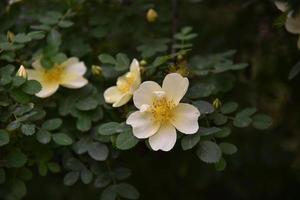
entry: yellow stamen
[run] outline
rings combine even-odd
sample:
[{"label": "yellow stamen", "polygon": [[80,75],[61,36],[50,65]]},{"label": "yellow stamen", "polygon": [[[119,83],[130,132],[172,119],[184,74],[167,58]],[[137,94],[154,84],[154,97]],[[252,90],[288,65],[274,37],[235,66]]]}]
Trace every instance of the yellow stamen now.
[{"label": "yellow stamen", "polygon": [[135,75],[129,72],[125,74],[127,75],[124,76],[125,80],[123,81],[119,84],[118,83],[118,88],[122,93],[126,93],[129,92],[132,86],[136,79],[136,76],[133,76]]},{"label": "yellow stamen", "polygon": [[48,83],[57,83],[57,82],[59,83],[62,78],[63,70],[63,68],[59,65],[56,64],[53,68],[44,71],[43,76],[44,81]]},{"label": "yellow stamen", "polygon": [[152,107],[151,105],[150,111],[152,114],[155,120],[155,121],[164,122],[169,122],[173,117],[173,110],[175,107],[175,105],[173,101],[168,101],[166,97],[162,97],[160,98],[156,98],[158,99],[154,100]]}]

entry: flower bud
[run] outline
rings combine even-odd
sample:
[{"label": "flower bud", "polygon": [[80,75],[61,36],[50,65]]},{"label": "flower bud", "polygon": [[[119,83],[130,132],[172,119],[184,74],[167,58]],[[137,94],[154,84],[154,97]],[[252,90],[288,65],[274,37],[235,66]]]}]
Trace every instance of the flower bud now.
[{"label": "flower bud", "polygon": [[147,65],[147,61],[145,60],[141,60],[140,63],[141,66],[143,66]]},{"label": "flower bud", "polygon": [[100,76],[102,74],[102,70],[100,66],[96,65],[92,65],[92,74],[95,76]]},{"label": "flower bud", "polygon": [[147,13],[146,17],[148,22],[152,23],[156,21],[158,17],[158,16],[157,12],[153,9],[149,9],[147,12]]},{"label": "flower bud", "polygon": [[221,99],[216,98],[213,102],[213,106],[215,109],[219,109],[222,105],[221,101],[219,100]]},{"label": "flower bud", "polygon": [[26,79],[27,78],[27,74],[26,70],[23,65],[21,65],[16,74],[18,76],[22,77]]},{"label": "flower bud", "polygon": [[13,32],[9,31],[7,33],[7,41],[10,43],[12,43],[14,39],[15,35]]}]

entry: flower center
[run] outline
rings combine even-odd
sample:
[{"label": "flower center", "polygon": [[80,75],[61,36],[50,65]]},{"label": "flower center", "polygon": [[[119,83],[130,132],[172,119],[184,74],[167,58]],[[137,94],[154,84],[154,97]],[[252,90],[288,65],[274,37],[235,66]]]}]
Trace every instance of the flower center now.
[{"label": "flower center", "polygon": [[155,120],[155,121],[164,122],[169,122],[173,117],[173,110],[175,107],[175,105],[173,101],[168,101],[166,97],[162,97],[155,100],[154,101],[150,109],[151,112]]},{"label": "flower center", "polygon": [[118,88],[122,93],[126,93],[130,91],[132,85],[135,81],[136,77],[133,74],[129,72],[130,73],[128,73],[124,76],[124,80],[122,81],[118,84]]},{"label": "flower center", "polygon": [[43,76],[45,82],[51,83],[55,83],[60,82],[62,76],[63,68],[62,69],[59,65],[55,65],[54,67],[48,70],[45,70]]}]

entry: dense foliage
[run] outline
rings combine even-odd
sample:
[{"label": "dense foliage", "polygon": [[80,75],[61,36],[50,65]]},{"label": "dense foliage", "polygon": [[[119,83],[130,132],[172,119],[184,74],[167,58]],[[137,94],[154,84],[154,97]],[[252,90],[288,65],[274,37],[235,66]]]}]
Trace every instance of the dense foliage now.
[{"label": "dense foliage", "polygon": [[[86,198],[106,200],[121,199],[192,199],[217,197],[215,186],[227,185],[232,194],[227,196],[243,199],[262,197],[274,198],[268,193],[283,183],[276,184],[265,192],[254,180],[262,170],[257,173],[250,167],[262,169],[264,165],[274,169],[286,163],[289,172],[290,163],[296,159],[286,162],[285,154],[275,164],[272,156],[279,151],[273,151],[273,145],[282,142],[280,146],[291,151],[297,151],[293,133],[290,140],[277,138],[276,132],[288,131],[296,134],[299,117],[293,107],[287,107],[290,111],[285,113],[284,109],[292,95],[287,82],[288,77],[295,80],[300,70],[297,58],[297,42],[283,27],[290,17],[296,18],[299,5],[298,1],[289,0],[289,10],[281,13],[272,1],[233,1],[228,4],[222,1],[194,0],[179,1],[85,0],[57,0],[45,1],[23,0],[0,1],[0,180],[0,198],[10,200],[26,198],[65,199],[79,199]],[[148,137],[138,137],[134,126],[128,119],[139,107],[136,102],[137,90],[146,81],[153,81],[161,85],[170,74],[189,79],[188,91],[180,101],[192,106],[202,114],[196,118],[200,128],[193,135],[177,130],[177,142],[172,149],[156,148]],[[127,99],[111,101],[105,94],[108,88],[117,85],[122,92],[125,84]],[[247,176],[243,181],[250,182],[251,188],[239,186],[238,181],[226,171],[237,171],[236,176]],[[130,94],[126,84],[135,84],[131,79],[132,74],[142,78]],[[251,155],[259,155],[266,163],[255,166],[257,160]],[[76,79],[71,80],[71,66],[77,72]],[[274,135],[264,133],[273,125]],[[293,119],[283,123],[283,114]],[[138,66],[138,75],[133,73],[133,65]],[[181,93],[181,86],[178,80],[176,87]],[[243,150],[235,156],[230,156],[237,153],[239,148]],[[255,176],[245,175],[250,171]],[[159,149],[169,152],[155,151]],[[285,69],[280,68],[284,63]]]}]

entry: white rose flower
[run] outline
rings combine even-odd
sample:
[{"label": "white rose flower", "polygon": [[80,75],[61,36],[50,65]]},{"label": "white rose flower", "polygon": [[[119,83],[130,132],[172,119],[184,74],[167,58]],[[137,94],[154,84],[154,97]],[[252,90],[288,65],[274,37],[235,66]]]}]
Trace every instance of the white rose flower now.
[{"label": "white rose flower", "polygon": [[84,63],[79,61],[77,57],[73,57],[60,64],[56,64],[49,70],[42,67],[41,63],[39,59],[35,61],[32,65],[34,69],[27,69],[28,80],[35,80],[40,83],[42,87],[41,91],[36,94],[37,97],[44,98],[49,97],[57,91],[60,85],[64,87],[75,89],[76,88],[80,88],[86,85],[89,82],[83,76],[87,69]]},{"label": "white rose flower", "polygon": [[176,143],[177,137],[176,129],[185,134],[193,134],[197,132],[199,128],[198,121],[200,114],[199,110],[192,105],[185,103],[179,103],[187,91],[189,84],[188,79],[183,77],[177,73],[173,73],[166,76],[163,82],[162,87],[155,82],[151,81],[143,82],[133,95],[134,104],[140,111],[133,112],[127,119],[126,123],[132,126],[134,136],[141,139],[144,138],[149,138],[149,143],[152,149],[156,151],[159,150],[168,151],[172,149]]},{"label": "white rose flower", "polygon": [[118,107],[122,106],[131,100],[132,96],[134,92],[139,86],[141,83],[141,79],[139,62],[135,59],[134,58],[130,66],[130,71],[118,78],[116,85],[116,86],[109,87],[104,93],[105,102],[107,103],[111,103],[113,107]]},{"label": "white rose flower", "polygon": [[[296,16],[293,12],[294,11],[289,11],[289,14],[288,12],[286,20],[285,24],[285,27],[287,31],[293,34],[300,34],[300,15],[298,12]],[[278,9],[283,12],[287,12],[289,10],[289,6],[287,2],[285,1],[275,1],[275,4]],[[300,36],[298,39],[297,45],[300,50]]]}]

